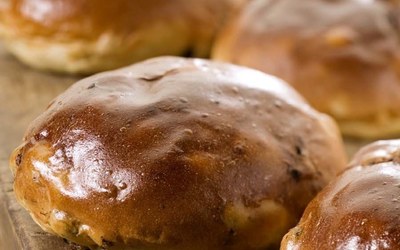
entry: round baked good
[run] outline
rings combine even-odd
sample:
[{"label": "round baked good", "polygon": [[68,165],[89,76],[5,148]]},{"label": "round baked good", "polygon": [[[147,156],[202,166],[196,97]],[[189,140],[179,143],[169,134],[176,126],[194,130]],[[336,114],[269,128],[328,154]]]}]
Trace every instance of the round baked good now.
[{"label": "round baked good", "polygon": [[310,108],[297,93],[278,79],[250,69],[198,59],[188,59],[165,57],[150,60],[122,69],[96,75],[78,82],[52,102],[47,110],[30,125],[22,144],[12,155],[11,164],[15,177],[14,187],[17,198],[44,230],[86,246],[113,246],[119,249],[125,245],[141,249],[264,249],[270,246],[278,246],[284,234],[296,224],[307,204],[346,164],[344,151],[336,126],[328,116],[319,113]]},{"label": "round baked good", "polygon": [[325,188],[318,195],[308,206],[299,224],[286,235],[282,241],[281,250],[290,249],[300,249],[305,250],[314,249],[400,249],[400,139],[390,141],[380,141],[369,145],[360,150],[354,158],[349,168]]},{"label": "round baked good", "polygon": [[398,10],[381,1],[343,0],[255,0],[248,5],[221,34],[213,51],[213,58],[255,68],[282,78],[292,85],[318,110],[331,115],[336,119],[344,135],[352,137],[366,138],[391,137],[400,134],[400,67],[400,26]]},{"label": "round baked good", "polygon": [[148,58],[160,55],[190,55],[204,57],[209,55],[209,50],[215,34],[225,18],[242,0],[112,0],[73,0],[9,0],[7,4],[3,3],[0,8],[0,35],[8,49],[22,61],[36,68],[54,71],[72,73],[92,73],[119,67]]}]

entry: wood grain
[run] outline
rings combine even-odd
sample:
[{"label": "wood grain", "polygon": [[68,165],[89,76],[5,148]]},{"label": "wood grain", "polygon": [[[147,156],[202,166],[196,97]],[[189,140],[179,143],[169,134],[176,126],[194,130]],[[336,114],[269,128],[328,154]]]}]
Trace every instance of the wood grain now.
[{"label": "wood grain", "polygon": [[11,152],[21,141],[24,131],[30,122],[44,110],[49,102],[57,95],[63,91],[70,85],[78,79],[76,78],[39,72],[22,65],[4,51],[0,44],[0,250],[17,250],[21,249],[34,250],[46,250],[71,249],[71,246],[67,244],[60,238],[49,235],[33,222],[29,215],[15,200],[12,190],[12,177],[8,167],[8,158]]},{"label": "wood grain", "polygon": [[[21,64],[12,57],[6,53],[0,44],[0,250],[17,250],[21,249],[32,250],[57,250],[78,249],[64,242],[61,238],[49,235],[33,222],[29,215],[17,202],[14,197],[12,189],[12,178],[11,173],[8,168],[8,158],[11,152],[21,141],[24,131],[30,122],[42,112],[51,100],[79,78],[74,77],[57,75],[36,71]],[[350,140],[347,144],[348,153],[352,154],[364,143]]]}]

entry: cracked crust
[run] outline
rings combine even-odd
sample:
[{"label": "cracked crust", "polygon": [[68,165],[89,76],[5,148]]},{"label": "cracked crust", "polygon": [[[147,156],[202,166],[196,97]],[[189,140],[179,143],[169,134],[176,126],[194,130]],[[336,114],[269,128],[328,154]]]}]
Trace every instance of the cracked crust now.
[{"label": "cracked crust", "polygon": [[31,124],[20,147],[14,151],[10,161],[15,177],[15,192],[18,199],[44,229],[78,243],[92,247],[106,243],[118,248],[127,247],[143,249],[263,249],[278,245],[283,234],[297,222],[307,204],[317,192],[345,166],[345,153],[336,127],[330,118],[311,109],[298,94],[278,79],[250,69],[198,59],[165,57],[150,60],[121,69],[96,75],[80,81],[54,100],[46,111]]}]

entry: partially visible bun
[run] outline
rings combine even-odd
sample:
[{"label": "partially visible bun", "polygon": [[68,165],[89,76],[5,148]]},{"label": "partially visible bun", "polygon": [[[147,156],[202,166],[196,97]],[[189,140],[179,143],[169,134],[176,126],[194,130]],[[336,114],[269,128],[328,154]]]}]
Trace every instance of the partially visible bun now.
[{"label": "partially visible bun", "polygon": [[102,71],[115,68],[155,56],[162,55],[181,55],[188,54],[201,57],[208,56],[211,44],[218,29],[225,19],[238,5],[243,0],[112,0],[10,0],[8,4],[3,4],[0,15],[0,34],[7,48],[20,59],[31,66],[42,69],[70,73],[89,73]]},{"label": "partially visible bun", "polygon": [[352,137],[367,138],[395,137],[400,134],[400,42],[400,16],[398,10],[380,1],[342,0],[256,0],[251,2],[222,33],[213,52],[214,59],[230,62],[255,68],[282,78],[292,85],[317,109],[334,117],[337,121],[344,135]]},{"label": "partially visible bun", "polygon": [[10,161],[15,177],[14,187],[17,198],[44,230],[86,246],[113,246],[119,249],[126,247],[141,249],[265,249],[269,247],[278,247],[282,237],[298,220],[307,204],[345,165],[346,161],[342,143],[335,124],[329,117],[313,110],[295,91],[278,79],[250,69],[203,60],[167,57],[153,59],[122,69],[96,75],[80,81],[54,100],[47,110],[31,124],[20,147],[16,149]]},{"label": "partially visible bun", "polygon": [[359,151],[351,163],[349,168],[325,188],[318,195],[308,206],[299,224],[288,233],[282,241],[281,250],[300,249],[304,250],[327,249],[400,249],[400,139],[391,141],[380,141],[367,146]]}]

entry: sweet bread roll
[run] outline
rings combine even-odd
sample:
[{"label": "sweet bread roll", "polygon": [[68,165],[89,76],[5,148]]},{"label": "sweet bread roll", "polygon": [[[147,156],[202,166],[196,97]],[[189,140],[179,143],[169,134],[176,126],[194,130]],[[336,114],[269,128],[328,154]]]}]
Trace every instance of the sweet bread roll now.
[{"label": "sweet bread roll", "polygon": [[112,0],[9,0],[0,5],[0,35],[8,49],[22,61],[36,68],[54,71],[72,73],[92,73],[122,66],[148,58],[160,55],[191,55],[203,57],[208,55],[215,33],[219,28],[225,18],[242,0]]},{"label": "sweet bread roll", "polygon": [[400,139],[391,141],[381,141],[364,147],[355,157],[347,170],[325,188],[308,206],[299,224],[286,235],[282,241],[281,250],[298,249],[306,250],[311,249],[400,249],[400,161]]},{"label": "sweet bread roll", "polygon": [[318,110],[329,114],[336,119],[344,135],[362,138],[389,137],[400,134],[400,56],[400,26],[398,10],[380,1],[342,0],[254,0],[246,7],[222,33],[213,51],[213,58],[255,68],[282,78],[291,84]]},{"label": "sweet bread roll", "polygon": [[45,112],[31,124],[24,138],[24,142],[12,155],[11,164],[15,177],[14,187],[17,198],[43,229],[85,246],[124,247],[135,247],[139,249],[264,249],[271,246],[278,246],[282,237],[298,220],[307,204],[345,165],[345,155],[336,126],[329,117],[313,110],[289,87],[278,79],[250,69],[198,59],[166,57],[149,60],[120,70],[103,73],[80,81],[54,100]]}]

